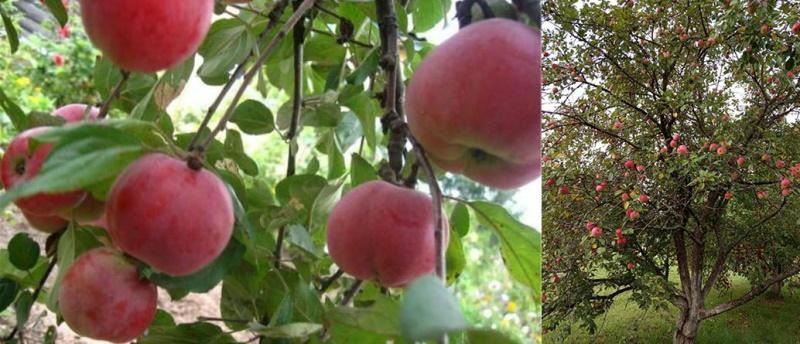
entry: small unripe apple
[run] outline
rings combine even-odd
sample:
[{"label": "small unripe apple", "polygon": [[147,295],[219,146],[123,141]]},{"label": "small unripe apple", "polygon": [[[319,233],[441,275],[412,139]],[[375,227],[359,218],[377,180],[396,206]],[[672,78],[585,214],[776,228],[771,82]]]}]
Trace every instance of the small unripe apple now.
[{"label": "small unripe apple", "polygon": [[[332,260],[345,272],[360,280],[373,280],[386,287],[402,287],[419,277],[433,272],[436,266],[434,233],[436,228],[433,212],[433,205],[429,196],[420,192],[381,181],[372,181],[360,185],[345,194],[333,209],[328,220],[327,233],[327,247]],[[445,241],[448,227],[444,226]]]},{"label": "small unripe apple", "polygon": [[22,213],[25,218],[31,227],[37,230],[47,233],[55,233],[67,227],[68,222],[62,218],[58,216],[52,215],[37,215],[28,213],[23,210]]},{"label": "small unripe apple", "polygon": [[232,200],[226,186],[218,176],[204,169],[192,170],[184,161],[159,153],[151,153],[135,161],[120,174],[110,191],[106,207],[107,228],[114,244],[128,254],[148,264],[157,270],[173,276],[184,276],[198,271],[213,261],[227,245],[233,231],[234,217]]},{"label": "small unripe apple", "polygon": [[689,152],[687,146],[685,145],[680,145],[677,149],[677,153],[680,155],[688,155]]},{"label": "small unripe apple", "polygon": [[95,339],[119,343],[128,342],[142,335],[155,317],[157,302],[157,290],[155,285],[140,277],[136,266],[127,259],[122,253],[106,247],[101,247],[85,252],[77,258],[67,271],[60,286],[58,297],[58,305],[64,320],[75,333]]},{"label": "small unripe apple", "polygon": [[[33,152],[29,152],[29,139],[47,131],[51,127],[37,127],[23,132],[13,139],[7,148],[0,164],[0,179],[2,179],[3,186],[7,189],[31,180],[36,177],[53,146],[51,143],[44,143],[37,147]],[[72,192],[48,193],[41,193],[17,199],[15,202],[19,208],[30,214],[39,215],[54,215],[73,207],[83,200],[86,194],[82,191],[70,191]]]},{"label": "small unripe apple", "polygon": [[92,42],[109,59],[123,70],[146,73],[167,69],[182,62],[192,55],[200,45],[209,29],[215,0],[116,0],[112,1],[102,0],[80,0],[81,15],[87,33]]},{"label": "small unripe apple", "polygon": [[408,86],[405,101],[408,124],[411,131],[426,149],[431,159],[442,169],[455,173],[459,173],[488,186],[505,189],[520,187],[540,176],[541,93],[541,34],[522,23],[506,19],[492,18],[469,25],[428,54],[416,70]]}]

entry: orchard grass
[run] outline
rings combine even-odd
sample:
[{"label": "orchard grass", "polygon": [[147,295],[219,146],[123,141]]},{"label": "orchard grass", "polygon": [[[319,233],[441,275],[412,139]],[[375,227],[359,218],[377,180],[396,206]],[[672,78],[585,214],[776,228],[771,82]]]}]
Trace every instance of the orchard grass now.
[{"label": "orchard grass", "polygon": [[[796,343],[800,335],[800,311],[800,289],[784,286],[781,292],[781,299],[766,293],[748,303],[730,311],[706,320],[700,326],[697,339],[697,343]],[[678,309],[671,305],[660,309],[640,309],[630,298],[630,292],[626,292],[616,299],[608,312],[596,318],[598,329],[596,333],[592,335],[578,323],[572,323],[573,333],[563,339],[563,343],[663,343],[671,341]],[[751,289],[747,279],[734,275],[731,279],[732,287],[728,290],[715,289],[709,296],[707,304],[712,305],[733,300]],[[544,343],[560,342],[552,332],[544,336]],[[671,274],[676,278],[678,274]]]}]

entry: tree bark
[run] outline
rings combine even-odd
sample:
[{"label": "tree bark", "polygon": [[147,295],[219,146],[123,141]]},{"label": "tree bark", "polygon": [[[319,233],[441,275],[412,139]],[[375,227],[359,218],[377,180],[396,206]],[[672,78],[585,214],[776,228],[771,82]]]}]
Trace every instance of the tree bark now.
[{"label": "tree bark", "polygon": [[677,327],[673,337],[673,344],[690,344],[694,343],[698,328],[700,319],[698,306],[690,304],[687,307],[682,309],[677,322]]}]

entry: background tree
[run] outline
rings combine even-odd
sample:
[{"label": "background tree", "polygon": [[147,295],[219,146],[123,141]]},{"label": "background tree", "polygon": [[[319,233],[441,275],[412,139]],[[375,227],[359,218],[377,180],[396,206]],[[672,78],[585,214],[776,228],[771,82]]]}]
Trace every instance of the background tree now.
[{"label": "background tree", "polygon": [[[642,309],[668,302],[678,307],[674,343],[693,342],[701,322],[750,301],[772,286],[800,272],[800,232],[796,230],[797,202],[793,187],[797,184],[798,138],[800,47],[800,6],[791,1],[643,1],[602,1],[577,4],[572,1],[553,1],[545,3],[544,18],[555,25],[545,32],[545,90],[553,95],[552,112],[546,113],[544,222],[546,234],[544,276],[546,280],[545,327],[553,330],[563,319],[581,319],[590,330],[595,330],[594,317],[604,312],[618,295],[628,291]],[[705,299],[713,288],[724,288],[726,279],[735,274],[747,276],[753,290],[725,304],[706,304]]]},{"label": "background tree", "polygon": [[[168,313],[160,310],[141,343],[173,342],[182,338],[215,338],[220,342],[236,342],[219,324],[265,342],[376,342],[439,338],[449,331],[456,342],[508,341],[496,332],[469,327],[455,304],[451,294],[433,279],[423,280],[416,289],[386,289],[367,281],[356,281],[335,268],[325,250],[325,223],[333,205],[353,187],[379,177],[413,186],[419,177],[420,190],[437,189],[435,179],[443,173],[420,166],[422,148],[403,141],[397,156],[390,148],[391,129],[381,117],[392,111],[402,114],[402,95],[402,85],[433,46],[423,34],[444,20],[451,1],[256,1],[238,5],[216,2],[216,18],[197,54],[204,59],[191,59],[162,73],[128,73],[115,67],[107,58],[96,58],[95,52],[75,57],[75,66],[91,66],[90,71],[76,70],[66,76],[80,75],[88,83],[72,84],[87,93],[63,92],[76,98],[60,99],[37,108],[19,106],[16,94],[0,90],[3,132],[13,133],[41,125],[60,125],[63,121],[46,113],[68,101],[95,104],[110,114],[108,121],[64,127],[41,139],[55,144],[48,161],[70,161],[64,164],[47,163],[35,180],[0,195],[3,208],[17,197],[43,192],[85,189],[102,201],[116,176],[143,153],[157,151],[196,159],[224,180],[233,196],[236,220],[233,239],[217,259],[198,273],[182,277],[171,277],[140,263],[139,273],[167,291],[174,300],[222,285],[221,318],[177,325]],[[26,323],[31,304],[39,300],[58,313],[58,291],[66,271],[82,253],[110,242],[107,233],[92,225],[72,223],[65,230],[51,236],[44,248],[20,232],[6,248],[12,264],[0,279],[2,308],[15,307],[17,326],[5,339],[12,339]],[[464,200],[471,191],[458,198],[439,199],[452,225],[449,244],[436,254],[447,258],[447,275],[438,276],[454,284],[467,263],[461,238],[471,231],[492,231],[510,274],[521,286],[532,307],[537,307],[540,290],[538,233],[517,221],[502,206],[486,202]],[[205,114],[172,114],[168,105],[180,95],[189,79],[196,76],[209,85],[222,86],[222,91]],[[284,166],[263,165],[244,150],[246,140],[261,136],[286,145],[263,150],[282,150]],[[0,3],[7,41],[13,53],[30,40],[19,40],[19,26],[10,3]],[[74,2],[66,9],[60,0],[45,0],[44,4],[53,14],[61,28],[80,22]],[[537,1],[517,1],[514,7],[520,18],[532,24]],[[389,160],[403,168],[393,177],[383,173]],[[43,287],[48,278],[55,281],[52,287]],[[192,119],[202,119],[199,129]],[[59,273],[50,275],[57,263]]]}]

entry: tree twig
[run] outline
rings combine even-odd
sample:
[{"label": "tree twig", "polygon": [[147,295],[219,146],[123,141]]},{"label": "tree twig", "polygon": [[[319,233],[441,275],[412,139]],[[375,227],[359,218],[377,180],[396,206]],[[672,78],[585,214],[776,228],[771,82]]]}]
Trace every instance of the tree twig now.
[{"label": "tree twig", "polygon": [[404,149],[406,142],[405,132],[402,128],[403,118],[398,110],[398,99],[402,99],[398,85],[398,76],[399,72],[398,63],[397,43],[398,35],[397,31],[398,27],[393,0],[380,0],[375,2],[380,31],[382,55],[380,60],[380,64],[385,72],[387,81],[383,94],[384,115],[381,119],[383,131],[390,133],[388,146],[389,160],[389,165],[394,173],[394,179],[390,182],[395,182],[399,179],[403,164]]},{"label": "tree twig", "polygon": [[328,278],[323,281],[318,289],[320,293],[324,293],[334,282],[344,274],[344,270],[338,269],[335,273]]},{"label": "tree twig", "polygon": [[346,291],[342,300],[341,299],[340,305],[345,306],[349,305],[359,291],[363,285],[364,281],[360,280],[356,280],[352,286],[346,290]]},{"label": "tree twig", "polygon": [[273,51],[277,48],[278,44],[313,5],[316,0],[304,0],[297,8],[293,14],[275,35],[266,47],[262,50],[260,55],[248,72],[244,76],[242,83],[231,102],[223,117],[212,131],[210,135],[203,139],[198,148],[200,152],[203,152],[213,139],[226,125],[240,101],[245,91],[259,73],[261,68]]},{"label": "tree twig", "polygon": [[122,77],[112,90],[108,97],[103,103],[100,109],[98,114],[98,118],[101,119],[105,118],[109,112],[112,101],[119,96],[121,92],[123,87],[130,76],[130,72],[122,70],[121,73]]},{"label": "tree twig", "polygon": [[[247,63],[254,54],[251,52],[237,67],[234,71],[232,76],[223,87],[215,100],[209,108],[199,126],[188,147],[189,152],[195,150],[195,146],[203,129],[206,128],[212,117],[236,81],[244,72]],[[268,15],[270,19],[265,28],[261,33],[258,40],[257,47],[266,40],[270,31],[276,26],[281,15],[288,5],[288,0],[279,0],[274,6]]]}]

